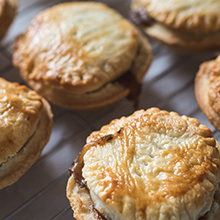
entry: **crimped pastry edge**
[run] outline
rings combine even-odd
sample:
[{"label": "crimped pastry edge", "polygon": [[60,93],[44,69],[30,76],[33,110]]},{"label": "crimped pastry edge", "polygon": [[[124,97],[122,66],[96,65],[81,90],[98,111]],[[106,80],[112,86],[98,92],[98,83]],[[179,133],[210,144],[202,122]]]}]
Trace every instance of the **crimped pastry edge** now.
[{"label": "crimped pastry edge", "polygon": [[203,111],[207,118],[214,127],[219,131],[220,131],[220,115],[217,114],[212,108],[209,103],[208,93],[209,83],[209,77],[210,71],[215,62],[214,60],[206,62],[202,63],[199,70],[196,76],[195,81],[195,92],[196,98],[201,109]]}]

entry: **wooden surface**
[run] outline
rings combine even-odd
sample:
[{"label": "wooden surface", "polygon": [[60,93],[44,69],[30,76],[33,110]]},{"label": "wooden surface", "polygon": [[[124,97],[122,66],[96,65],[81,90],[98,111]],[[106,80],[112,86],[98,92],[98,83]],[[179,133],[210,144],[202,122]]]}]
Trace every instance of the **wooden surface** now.
[{"label": "wooden surface", "polygon": [[[67,110],[54,106],[52,108],[54,115],[54,123],[52,135],[49,143],[45,148],[41,157],[25,175],[17,182],[11,186],[0,191],[0,219],[20,220],[69,219],[73,219],[69,203],[65,195],[66,184],[69,176],[68,169],[71,164],[78,154],[85,142],[86,137],[94,130],[96,130],[113,119],[129,115],[134,111],[132,103],[125,99],[114,105],[101,110],[92,111],[88,112]],[[154,60],[144,80],[138,109],[145,109],[155,106],[169,111],[173,110],[182,115],[183,114],[196,118],[213,130],[215,136],[219,141],[220,137],[218,132],[213,128],[199,108],[194,93],[194,78],[201,62],[213,58],[212,54],[190,56],[178,54],[151,40],[151,43],[154,56]],[[11,46],[14,39],[17,35],[25,31],[33,17],[42,10],[63,1],[55,0],[20,0],[20,4],[17,16],[14,22],[3,41],[0,47],[0,76],[10,81],[15,81],[24,84],[17,70],[11,65]],[[105,0],[104,2],[115,9],[128,18],[130,2],[129,0]]]}]

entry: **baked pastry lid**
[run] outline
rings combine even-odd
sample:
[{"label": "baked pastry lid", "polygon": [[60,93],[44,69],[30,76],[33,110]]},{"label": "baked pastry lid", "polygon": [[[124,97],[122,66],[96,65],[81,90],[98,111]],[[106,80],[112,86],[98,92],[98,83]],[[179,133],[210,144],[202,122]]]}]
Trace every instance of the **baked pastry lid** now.
[{"label": "baked pastry lid", "polygon": [[42,81],[51,87],[55,87],[58,89],[65,89],[77,94],[94,91],[109,82],[113,81],[119,77],[130,68],[137,52],[139,44],[139,36],[138,32],[134,26],[115,11],[100,3],[88,2],[74,2],[68,3],[60,4],[42,12],[33,19],[30,26],[25,34],[19,36],[14,42],[13,64],[20,69],[21,74],[26,81],[30,80],[35,81],[39,86]]},{"label": "baked pastry lid", "polygon": [[[154,129],[154,125],[160,124],[162,126],[158,131],[158,135],[163,134],[163,141],[166,141],[167,135],[171,135],[174,142],[180,138],[180,143],[178,145],[180,149],[185,148],[184,141],[190,144],[190,153],[195,148],[192,146],[197,146],[196,157],[196,162],[199,156],[200,151],[203,155],[203,150],[199,149],[207,146],[206,156],[212,161],[212,159],[219,164],[219,155],[214,154],[218,151],[215,147],[215,141],[210,131],[207,127],[202,125],[195,119],[188,118],[185,116],[181,117],[175,113],[170,113],[170,116],[167,112],[156,109],[149,109],[145,115],[143,111],[139,111],[127,118],[123,118],[119,120],[115,120],[109,125],[105,126],[98,132],[93,133],[88,139],[88,143],[85,148],[90,149],[85,153],[84,158],[83,175],[91,192],[95,193],[101,199],[103,203],[100,204],[99,200],[93,199],[96,207],[100,210],[105,209],[105,214],[109,215],[110,205],[113,213],[119,213],[126,218],[125,213],[130,213],[129,216],[134,216],[130,219],[134,218],[135,213],[131,213],[131,209],[127,210],[128,207],[132,208],[135,203],[137,206],[135,210],[139,210],[138,204],[141,206],[141,210],[146,210],[142,207],[145,203],[143,199],[142,203],[137,201],[132,202],[133,195],[137,195],[136,199],[146,198],[150,191],[149,201],[154,198],[151,196],[155,193],[151,190],[147,193],[142,192],[146,189],[141,189],[141,186],[132,187],[133,180],[131,179],[136,178],[135,183],[138,184],[144,179],[144,175],[137,174],[137,176],[130,177],[132,167],[136,167],[137,170],[139,166],[129,166],[130,162],[132,163],[138,160],[134,154],[131,161],[129,155],[133,152],[141,152],[141,150],[131,150],[129,144],[135,143],[135,145],[139,145],[137,141],[141,139],[138,133],[142,133],[146,129]],[[149,202],[146,214],[150,216],[153,211],[151,204],[154,204],[154,210],[161,206],[165,212],[170,213],[174,211],[169,207],[173,207],[174,203],[179,207],[180,215],[186,215],[183,213],[191,213],[190,215],[197,213],[196,215],[198,218],[204,215],[211,207],[213,195],[217,186],[217,172],[219,172],[219,166],[218,168],[213,165],[216,172],[211,168],[210,170],[204,171],[204,179],[199,177],[194,177],[195,173],[200,174],[196,170],[194,174],[189,174],[189,177],[179,180],[179,185],[175,182],[173,177],[171,182],[167,185],[164,189],[174,181],[175,185],[170,188],[169,192],[175,194],[170,197],[167,194],[165,202],[163,196],[159,196],[153,203]],[[199,164],[191,166],[184,160],[185,156],[180,156],[179,161],[180,164],[183,162],[184,166],[180,165],[180,171],[174,171],[180,174],[177,178],[181,178],[181,170],[185,165],[188,167],[188,165],[192,168],[200,168]],[[143,162],[148,164],[148,160],[154,159],[154,152],[152,149],[152,154]],[[153,166],[155,170],[157,167],[163,169],[162,167],[166,164],[172,164],[172,157],[170,161],[161,166]],[[163,175],[158,175],[162,182],[165,181],[166,171]],[[171,151],[173,143],[168,140],[167,145]],[[196,194],[202,196],[200,199],[193,197],[195,190]],[[183,202],[191,203],[190,207],[186,208]],[[156,134],[155,139],[150,138],[152,143],[157,140],[157,133],[155,129]],[[195,145],[194,145],[197,139],[201,134],[201,140]],[[103,156],[102,152],[103,148],[109,150],[103,152],[108,154]],[[178,147],[176,148],[173,156],[178,154]],[[167,130],[162,128],[168,121]],[[151,181],[148,177],[147,186],[151,185]],[[206,184],[207,178],[211,180],[210,185]],[[135,193],[131,195],[125,190],[131,192],[135,189]],[[114,161],[118,162],[118,167],[114,167]],[[147,114],[151,115],[152,119],[147,119]],[[113,165],[107,166],[109,161],[113,162]],[[140,128],[142,123],[146,123],[145,127]],[[194,160],[192,153],[191,156],[190,163]],[[123,157],[127,157],[125,164],[123,162]],[[122,203],[120,201],[120,195],[124,198]],[[121,152],[121,145],[126,152]],[[157,186],[156,179],[153,185],[155,187]],[[143,193],[141,194],[137,193],[138,189]],[[186,179],[190,181],[185,185]],[[157,193],[161,192],[162,186],[161,187]],[[115,146],[118,150],[112,150]],[[187,197],[191,201],[185,201]],[[119,181],[126,181],[123,184]],[[152,122],[152,127],[148,127]],[[104,175],[105,179],[102,179],[102,175]],[[211,154],[208,156],[209,149]],[[143,177],[140,179],[137,177],[139,176]],[[196,184],[191,187],[190,184]],[[136,138],[133,137],[134,132]],[[161,156],[165,152],[161,152]],[[127,173],[124,177],[123,173]],[[146,140],[149,138],[146,135]],[[122,170],[122,175],[119,174]],[[213,178],[210,179],[210,174]],[[207,187],[212,185],[212,188]],[[114,171],[110,172],[112,168]],[[167,177],[169,180],[169,176],[172,172]],[[109,156],[108,152],[111,152]],[[194,178],[191,181],[190,178]],[[169,154],[168,151],[164,150]],[[211,173],[214,171],[215,174]],[[188,190],[185,188],[189,187]],[[105,165],[102,164],[103,161]],[[173,169],[169,166],[171,170]]]},{"label": "baked pastry lid", "polygon": [[32,135],[33,134],[40,119],[43,107],[42,99],[36,92],[29,89],[25,86],[21,86],[17,83],[11,83],[7,81],[0,77],[0,102],[1,106],[0,111],[0,134],[1,132],[0,141],[0,164],[6,161],[10,157],[17,153]]},{"label": "baked pastry lid", "polygon": [[134,11],[138,11],[139,9],[144,8],[146,12],[153,18],[157,21],[172,28],[184,31],[196,32],[203,33],[216,32],[220,31],[220,13],[219,15],[220,7],[220,2],[217,0],[204,1],[198,0],[193,1],[189,0],[182,1],[176,0],[163,1],[157,0],[133,0],[133,4],[132,6]]}]

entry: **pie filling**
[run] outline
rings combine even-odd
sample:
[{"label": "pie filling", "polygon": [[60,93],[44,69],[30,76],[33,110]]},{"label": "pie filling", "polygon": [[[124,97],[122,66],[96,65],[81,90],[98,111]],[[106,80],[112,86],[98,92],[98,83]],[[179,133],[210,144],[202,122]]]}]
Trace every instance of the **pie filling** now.
[{"label": "pie filling", "polygon": [[[84,165],[83,157],[86,152],[88,149],[83,148],[82,152],[79,155],[77,159],[70,168],[69,171],[70,175],[73,175],[76,182],[79,186],[80,187],[87,191],[87,192],[90,196],[90,191],[84,178],[82,175],[82,169]],[[92,211],[99,220],[107,220],[104,215],[102,215],[93,205],[89,207],[90,211]]]},{"label": "pie filling", "polygon": [[134,75],[133,73],[132,75],[131,69],[130,69],[117,80],[122,86],[128,89],[129,89],[129,93],[127,97],[127,99],[133,102],[134,102],[134,108],[137,109],[139,101],[138,99],[141,92],[141,85],[137,80]]},{"label": "pie filling", "polygon": [[[78,157],[73,163],[73,165],[69,168],[69,172],[71,176],[72,174],[76,182],[79,186],[80,187],[88,192],[89,196],[90,194],[90,190],[87,186],[87,184],[83,176],[82,175],[82,170],[84,165],[84,161],[83,158],[85,154],[90,148],[95,147],[96,147],[97,143],[98,145],[102,145],[111,140],[120,133],[122,128],[115,134],[113,135],[107,135],[103,136],[94,142],[90,142],[96,144],[88,144],[84,146]],[[96,209],[94,205],[88,208],[92,211],[99,220],[108,220],[105,216]]]},{"label": "pie filling", "polygon": [[[135,73],[132,72],[132,68],[135,62],[136,58],[140,55],[140,51],[141,43],[140,44],[133,62],[128,70],[118,78],[111,82],[106,83],[118,83],[122,85],[124,87],[129,90],[129,95],[128,93],[127,99],[133,102],[134,104],[134,108],[137,109],[138,105],[138,99],[141,92],[141,83],[138,82],[135,76]],[[99,91],[104,87],[106,86],[106,84],[96,90],[94,90],[88,93],[85,94],[88,94],[95,93]]]},{"label": "pie filling", "polygon": [[154,19],[148,15],[144,9],[145,8],[140,8],[139,10],[135,11],[131,11],[130,13],[130,17],[131,23],[132,21],[135,25],[139,25],[145,27],[149,27],[151,26],[156,22],[155,19]]}]

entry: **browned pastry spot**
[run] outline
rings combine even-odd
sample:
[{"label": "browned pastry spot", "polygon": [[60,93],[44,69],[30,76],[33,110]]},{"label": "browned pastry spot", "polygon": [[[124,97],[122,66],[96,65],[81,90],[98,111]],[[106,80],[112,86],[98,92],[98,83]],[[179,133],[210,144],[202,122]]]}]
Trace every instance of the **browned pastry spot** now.
[{"label": "browned pastry spot", "polygon": [[151,26],[155,23],[155,19],[154,19],[148,15],[144,9],[145,8],[140,8],[139,10],[135,11],[131,10],[130,15],[130,19],[134,24],[139,25],[143,27],[147,27]]}]

